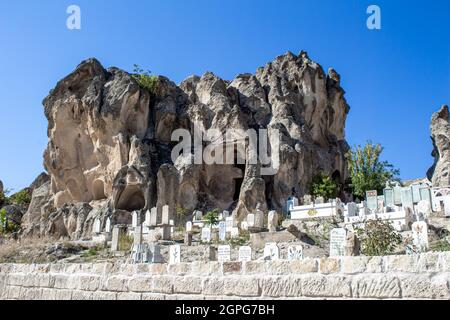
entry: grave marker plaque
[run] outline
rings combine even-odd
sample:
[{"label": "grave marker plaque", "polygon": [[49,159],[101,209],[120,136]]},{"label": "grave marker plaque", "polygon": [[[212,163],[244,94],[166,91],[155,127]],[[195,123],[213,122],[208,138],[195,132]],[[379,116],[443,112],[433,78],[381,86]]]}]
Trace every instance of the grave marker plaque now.
[{"label": "grave marker plaque", "polygon": [[211,240],[211,228],[207,227],[203,227],[205,228],[202,228],[201,237],[201,241],[209,243]]},{"label": "grave marker plaque", "polygon": [[330,235],[330,257],[343,256],[345,255],[346,247],[346,236],[347,234],[345,229],[341,228],[336,228],[331,230]]},{"label": "grave marker plaque", "polygon": [[366,191],[366,197],[367,207],[370,211],[374,212],[377,210],[378,206],[377,196],[377,192],[376,190]]},{"label": "grave marker plaque", "polygon": [[384,190],[384,195],[385,205],[388,207],[393,207],[395,203],[394,198],[394,190],[390,188]]},{"label": "grave marker plaque", "polygon": [[220,223],[219,221],[219,240],[221,241],[225,241],[226,239],[226,222],[221,221]]},{"label": "grave marker plaque", "polygon": [[405,207],[413,208],[413,199],[412,190],[410,187],[406,187],[401,189],[401,197],[402,205],[405,209]]},{"label": "grave marker plaque", "polygon": [[394,205],[398,205],[398,206],[402,204],[401,193],[402,188],[399,186],[395,186],[393,190],[394,196]]},{"label": "grave marker plaque", "polygon": [[422,221],[417,221],[419,222],[414,222],[412,225],[413,239],[413,243],[416,248],[421,252],[426,251],[428,248],[428,228],[426,222]]},{"label": "grave marker plaque", "polygon": [[221,262],[227,262],[231,260],[231,247],[228,245],[222,245],[218,246],[218,261]]},{"label": "grave marker plaque", "polygon": [[303,258],[303,247],[301,246],[289,246],[288,248],[287,259],[290,260],[302,260]]},{"label": "grave marker plaque", "polygon": [[250,246],[241,246],[239,249],[239,256],[238,260],[242,262],[251,261],[252,259],[252,250]]},{"label": "grave marker plaque", "polygon": [[181,249],[180,245],[171,245],[169,249],[169,264],[177,264],[181,262]]},{"label": "grave marker plaque", "polygon": [[264,248],[264,252],[263,257],[264,255],[264,260],[279,260],[279,249],[277,244],[275,243],[266,243],[265,247]]}]

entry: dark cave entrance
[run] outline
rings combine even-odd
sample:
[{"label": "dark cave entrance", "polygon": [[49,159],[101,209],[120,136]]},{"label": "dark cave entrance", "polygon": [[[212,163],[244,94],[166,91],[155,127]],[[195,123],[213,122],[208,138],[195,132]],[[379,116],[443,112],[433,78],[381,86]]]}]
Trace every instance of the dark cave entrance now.
[{"label": "dark cave entrance", "polygon": [[120,210],[124,210],[130,212],[143,209],[145,206],[145,197],[143,192],[140,186],[135,186],[131,185],[126,187],[121,194],[117,204],[116,208]]}]

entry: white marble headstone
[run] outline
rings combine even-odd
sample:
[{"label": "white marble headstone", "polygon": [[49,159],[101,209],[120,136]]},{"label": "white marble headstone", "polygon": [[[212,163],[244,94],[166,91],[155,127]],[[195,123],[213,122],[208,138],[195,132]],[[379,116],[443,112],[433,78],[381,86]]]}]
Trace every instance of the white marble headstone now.
[{"label": "white marble headstone", "polygon": [[191,232],[192,230],[192,222],[190,221],[189,220],[186,224],[186,232]]},{"label": "white marble headstone", "polygon": [[450,217],[450,195],[446,195],[443,200],[444,206],[444,214],[446,217]]},{"label": "white marble headstone", "polygon": [[169,249],[169,264],[176,264],[181,262],[181,246],[179,245],[171,245]]},{"label": "white marble headstone", "polygon": [[105,232],[107,233],[111,233],[111,219],[108,217],[106,221],[105,228]]},{"label": "white marble headstone", "polygon": [[264,250],[263,257],[264,255],[264,260],[279,260],[279,248],[277,244],[275,243],[266,243]]},{"label": "white marble headstone", "polygon": [[168,205],[164,205],[162,208],[162,224],[165,225],[170,225],[170,220],[169,207]]},{"label": "white marble headstone", "polygon": [[151,209],[150,220],[150,226],[155,227],[157,225],[158,221],[158,211],[156,207],[154,207]]},{"label": "white marble headstone", "polygon": [[218,246],[218,261],[221,262],[227,262],[231,260],[231,247],[228,245],[222,245]]},{"label": "white marble headstone", "polygon": [[427,250],[429,245],[428,238],[428,228],[426,222],[423,221],[413,222],[411,229],[412,227],[413,237],[413,244],[421,251],[425,251]]},{"label": "white marble headstone", "polygon": [[205,228],[202,228],[201,237],[202,242],[210,242],[211,240],[211,228],[207,227],[203,227]]},{"label": "white marble headstone", "polygon": [[346,237],[347,233],[345,229],[341,228],[335,228],[331,230],[330,235],[330,257],[340,256],[344,256],[345,255],[346,247]]},{"label": "white marble headstone", "polygon": [[302,260],[303,258],[303,247],[299,245],[300,246],[289,246],[288,248],[287,259],[290,260]]},{"label": "white marble headstone", "polygon": [[239,228],[237,227],[233,227],[231,230],[231,237],[234,238],[235,238],[239,236]]},{"label": "white marble headstone", "polygon": [[132,227],[135,228],[138,226],[138,213],[137,211],[133,211],[132,214]]},{"label": "white marble headstone", "polygon": [[221,241],[225,241],[226,239],[226,222],[222,221],[220,222],[219,223],[219,240]]},{"label": "white marble headstone", "polygon": [[253,214],[248,214],[247,217],[247,222],[249,227],[254,227],[255,225],[255,215]]},{"label": "white marble headstone", "polygon": [[101,234],[101,223],[100,219],[96,218],[94,221],[93,228],[93,233],[99,234],[100,232]]},{"label": "white marble headstone", "polygon": [[252,259],[252,250],[250,246],[241,246],[239,249],[239,256],[238,261],[244,262],[247,261],[251,261]]}]

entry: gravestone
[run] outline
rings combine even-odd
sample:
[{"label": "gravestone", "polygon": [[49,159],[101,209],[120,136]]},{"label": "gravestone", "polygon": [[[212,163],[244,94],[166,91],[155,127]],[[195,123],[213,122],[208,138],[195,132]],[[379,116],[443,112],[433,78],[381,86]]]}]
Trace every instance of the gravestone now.
[{"label": "gravestone", "polygon": [[158,209],[155,207],[154,206],[151,210],[150,215],[150,227],[156,227],[158,223]]},{"label": "gravestone", "polygon": [[394,196],[394,205],[400,206],[402,203],[402,195],[401,197],[402,192],[402,188],[397,184],[394,188],[393,190]]},{"label": "gravestone", "polygon": [[270,211],[268,215],[268,226],[269,232],[276,232],[278,224],[278,215],[276,211]]},{"label": "gravestone", "polygon": [[279,248],[277,244],[275,243],[266,243],[264,248],[263,259],[266,260],[279,260]]},{"label": "gravestone", "polygon": [[407,207],[413,209],[413,203],[412,190],[410,187],[406,187],[401,189],[401,195],[402,207],[405,208]]},{"label": "gravestone", "polygon": [[345,229],[341,228],[335,228],[331,230],[330,235],[330,257],[343,256],[345,255],[346,251],[346,239],[347,233]]},{"label": "gravestone", "polygon": [[239,256],[238,261],[244,262],[253,260],[252,259],[252,250],[250,246],[241,246],[239,249]]},{"label": "gravestone", "polygon": [[358,207],[356,203],[352,202],[351,202],[347,204],[347,213],[349,217],[354,217],[358,215]]},{"label": "gravestone", "polygon": [[135,227],[133,232],[134,240],[134,245],[142,244],[142,225],[139,225]]},{"label": "gravestone", "polygon": [[209,243],[211,240],[211,228],[207,227],[203,227],[205,228],[202,228],[201,237],[201,241],[204,242]]},{"label": "gravestone", "polygon": [[303,247],[299,245],[300,246],[289,246],[288,248],[287,259],[290,260],[302,260],[303,258]]},{"label": "gravestone", "polygon": [[231,230],[231,238],[234,238],[239,237],[239,228],[237,227],[233,227]]},{"label": "gravestone", "polygon": [[385,205],[388,207],[393,207],[394,205],[394,190],[390,188],[388,188],[384,190],[384,197]]},{"label": "gravestone", "polygon": [[151,253],[151,256],[149,260],[150,263],[164,263],[164,259],[160,252],[161,248],[159,244],[154,243],[150,243],[152,244],[149,244],[149,249]]},{"label": "gravestone", "polygon": [[229,217],[227,218],[226,219],[226,228],[227,232],[231,232],[232,229],[234,225],[234,219],[233,217]]},{"label": "gravestone", "polygon": [[180,245],[171,245],[169,249],[169,264],[177,264],[181,262],[181,249]]},{"label": "gravestone", "polygon": [[161,224],[164,225],[170,225],[170,214],[169,207],[168,205],[164,205],[162,208],[162,220]]},{"label": "gravestone", "polygon": [[251,213],[247,215],[247,222],[248,226],[252,228],[253,227],[255,226],[255,215]]},{"label": "gravestone", "polygon": [[256,209],[255,212],[255,221],[254,228],[261,229],[264,227],[264,212],[262,210]]},{"label": "gravestone", "polygon": [[304,195],[303,198],[303,205],[310,205],[314,202],[312,200],[312,196],[310,195]]},{"label": "gravestone", "polygon": [[139,222],[138,221],[138,213],[137,211],[133,211],[132,214],[132,226],[133,228],[137,227]]},{"label": "gravestone", "polygon": [[248,231],[249,227],[247,221],[243,221],[242,220],[241,225],[242,230]]},{"label": "gravestone", "polygon": [[192,222],[190,221],[189,220],[186,224],[186,232],[188,232],[188,233],[192,232]]},{"label": "gravestone", "polygon": [[443,200],[444,206],[444,214],[446,217],[450,217],[450,195],[446,195]]},{"label": "gravestone", "polygon": [[111,233],[111,219],[108,217],[106,221],[105,228],[105,232],[107,233]]},{"label": "gravestone", "polygon": [[366,198],[367,208],[372,212],[376,212],[378,207],[377,191],[376,190],[366,191]]},{"label": "gravestone", "polygon": [[316,198],[314,202],[316,204],[323,204],[325,202],[324,197],[320,196]]},{"label": "gravestone", "polygon": [[218,246],[218,261],[221,262],[227,262],[231,260],[231,247],[228,245],[222,245]]},{"label": "gravestone", "polygon": [[419,184],[415,184],[411,186],[412,196],[413,203],[418,203],[421,199],[420,190],[422,187],[423,186]]},{"label": "gravestone", "polygon": [[115,225],[112,230],[112,234],[111,251],[114,252],[119,251],[119,244],[120,240],[121,232],[123,229],[116,225]]},{"label": "gravestone", "polygon": [[229,217],[230,215],[229,211],[225,210],[222,212],[223,219],[225,219]]},{"label": "gravestone", "polygon": [[93,233],[97,234],[101,233],[101,223],[100,219],[96,218],[94,221],[93,228]]},{"label": "gravestone", "polygon": [[380,213],[385,212],[385,201],[384,196],[378,196],[377,199],[377,212]]},{"label": "gravestone", "polygon": [[220,222],[219,223],[219,240],[221,241],[225,241],[226,239],[226,222],[222,221]]},{"label": "gravestone", "polygon": [[417,213],[418,213],[416,221],[422,221],[426,220],[431,212],[431,206],[429,202],[425,200],[420,200],[418,204],[417,205]]},{"label": "gravestone", "polygon": [[427,250],[429,245],[428,238],[428,228],[426,222],[423,221],[413,222],[412,227],[413,243],[416,248],[421,252],[423,252]]},{"label": "gravestone", "polygon": [[430,208],[432,203],[431,196],[431,191],[428,187],[424,187],[419,190],[420,194],[420,196],[421,200],[426,201],[428,201],[430,204]]},{"label": "gravestone", "polygon": [[194,210],[193,219],[194,221],[198,221],[202,220],[203,216],[203,215],[202,211],[200,211],[196,210],[195,212]]}]

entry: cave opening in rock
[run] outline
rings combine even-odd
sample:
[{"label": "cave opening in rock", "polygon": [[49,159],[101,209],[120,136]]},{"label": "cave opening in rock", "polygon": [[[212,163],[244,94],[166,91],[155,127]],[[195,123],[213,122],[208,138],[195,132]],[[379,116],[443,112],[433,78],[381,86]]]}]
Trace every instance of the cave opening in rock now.
[{"label": "cave opening in rock", "polygon": [[93,200],[100,200],[105,199],[107,198],[105,194],[104,188],[104,184],[102,180],[95,180],[93,183],[92,191],[93,193]]},{"label": "cave opening in rock", "polygon": [[132,185],[126,187],[121,194],[117,203],[116,208],[120,210],[123,210],[131,212],[135,210],[142,210],[145,206],[145,197],[143,192],[140,186]]}]

